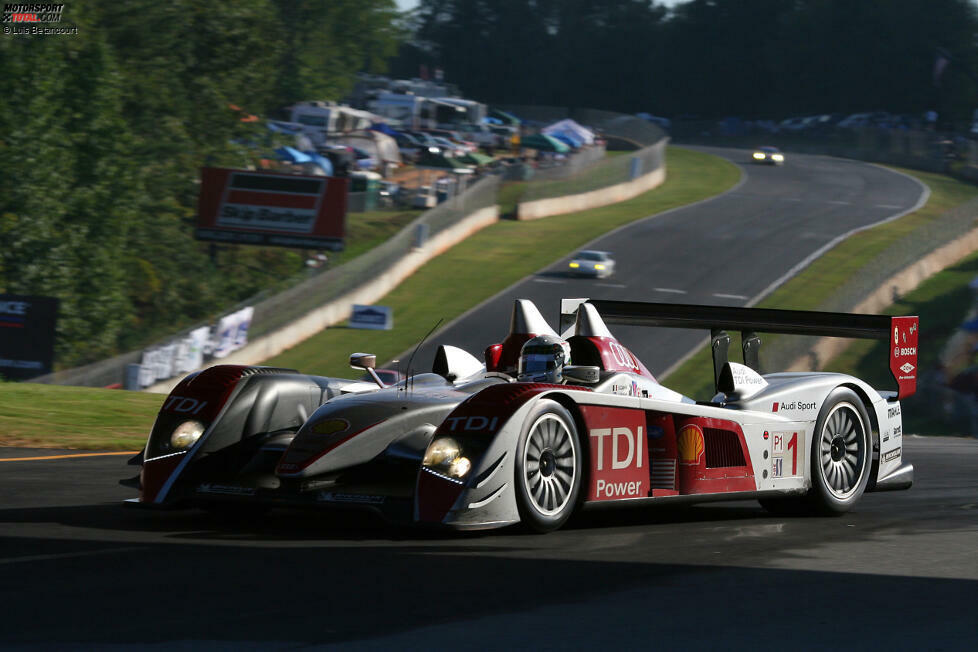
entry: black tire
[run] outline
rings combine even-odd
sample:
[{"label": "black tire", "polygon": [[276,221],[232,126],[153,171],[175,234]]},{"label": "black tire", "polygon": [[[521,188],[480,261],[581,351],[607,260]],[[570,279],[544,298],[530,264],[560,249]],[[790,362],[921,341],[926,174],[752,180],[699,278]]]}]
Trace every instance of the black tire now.
[{"label": "black tire", "polygon": [[853,390],[846,388],[836,388],[828,397],[820,410],[811,444],[811,469],[812,487],[810,498],[815,509],[824,514],[841,514],[850,510],[864,493],[872,466],[872,436],[869,416],[860,398]]},{"label": "black tire", "polygon": [[581,493],[583,452],[574,419],[568,410],[553,400],[543,399],[529,414],[517,446],[514,477],[519,513],[522,524],[530,530],[540,533],[556,530],[568,520],[578,505]]}]

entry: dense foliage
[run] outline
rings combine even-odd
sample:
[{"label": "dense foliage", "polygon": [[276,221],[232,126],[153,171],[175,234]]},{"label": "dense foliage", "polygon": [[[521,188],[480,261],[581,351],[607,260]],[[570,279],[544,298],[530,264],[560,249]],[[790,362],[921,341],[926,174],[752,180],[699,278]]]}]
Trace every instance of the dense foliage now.
[{"label": "dense foliage", "polygon": [[0,292],[54,296],[61,299],[56,359],[61,368],[98,359],[213,315],[300,268],[301,257],[286,250],[234,247],[221,252],[215,265],[206,245],[193,240],[198,168],[205,164],[239,166],[254,162],[261,150],[240,143],[269,144],[262,124],[242,122],[232,104],[250,113],[267,114],[298,99],[337,99],[350,89],[358,70],[382,71],[382,63],[397,49],[394,0],[174,0],[170,2],[90,0],[66,4],[62,25],[78,25],[74,36],[0,36],[0,213]]},{"label": "dense foliage", "polygon": [[[444,69],[446,79],[458,83],[467,94],[489,102],[589,107],[672,116],[694,114],[703,117],[779,118],[828,112],[885,111],[916,114],[932,108],[960,120],[978,108],[978,18],[973,0],[694,0],[667,7],[652,0],[421,0],[413,18],[417,37],[404,45],[393,67],[395,74],[414,77],[422,66]],[[951,63],[935,85],[934,72],[939,47],[950,55]]]}]

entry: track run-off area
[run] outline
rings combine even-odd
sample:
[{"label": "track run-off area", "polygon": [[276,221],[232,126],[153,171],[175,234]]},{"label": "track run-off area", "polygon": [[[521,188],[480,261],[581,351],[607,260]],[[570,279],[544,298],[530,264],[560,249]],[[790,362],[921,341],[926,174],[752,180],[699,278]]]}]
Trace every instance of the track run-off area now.
[{"label": "track run-off area", "polygon": [[[903,456],[916,467],[916,483],[909,491],[866,494],[853,512],[836,518],[772,516],[753,501],[586,512],[559,532],[541,536],[506,530],[481,535],[393,528],[354,513],[322,514],[281,509],[256,518],[187,511],[150,511],[122,506],[134,493],[116,482],[134,474],[124,455],[79,455],[74,451],[0,448],[0,591],[4,613],[0,649],[336,649],[375,650],[431,648],[482,649],[706,648],[740,649],[774,646],[798,650],[848,646],[899,649],[972,649],[978,636],[973,604],[978,591],[978,439],[907,437]],[[746,151],[710,150],[744,166],[743,182],[723,196],[621,228],[590,246],[615,252],[617,274],[601,281],[567,278],[560,262],[500,294],[448,326],[437,338],[476,353],[506,335],[513,298],[531,298],[553,323],[561,296],[746,306],[805,259],[849,231],[914,209],[925,192],[916,181],[876,166],[821,157],[791,156],[783,168],[750,165]],[[674,332],[652,339],[614,330],[656,374],[675,362],[703,337]]]}]

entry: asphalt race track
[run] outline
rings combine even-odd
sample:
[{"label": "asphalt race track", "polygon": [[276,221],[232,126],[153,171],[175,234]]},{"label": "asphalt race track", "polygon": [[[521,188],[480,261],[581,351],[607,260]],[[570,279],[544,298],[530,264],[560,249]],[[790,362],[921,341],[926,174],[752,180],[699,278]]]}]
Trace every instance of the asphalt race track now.
[{"label": "asphalt race track", "polygon": [[[744,306],[790,272],[797,264],[854,229],[871,225],[914,209],[925,197],[926,188],[911,178],[868,163],[826,157],[788,154],[784,167],[751,163],[749,150],[695,148],[736,162],[745,174],[739,186],[713,199],[646,219],[593,241],[587,248],[611,251],[617,263],[615,274],[607,279],[575,278],[566,275],[568,257],[513,285],[442,329],[421,349],[411,367],[430,371],[435,345],[443,343],[461,347],[481,359],[485,347],[506,337],[514,299],[530,298],[556,329],[561,298],[582,297],[613,300]],[[663,372],[709,336],[706,332],[618,326],[611,331],[657,375]],[[405,361],[410,351],[399,356]]]},{"label": "asphalt race track", "polygon": [[[538,537],[511,530],[471,535],[392,528],[365,515],[274,511],[260,517],[217,515],[197,510],[160,512],[124,507],[120,501],[136,494],[116,482],[135,473],[122,456],[57,457],[73,451],[0,449],[0,649],[351,649],[620,649],[880,649],[971,650],[978,641],[978,476],[978,439],[906,437],[903,454],[917,469],[912,490],[865,495],[854,512],[838,518],[771,516],[753,502],[716,503],[691,507],[620,509],[584,513],[560,532]],[[449,326],[443,340],[476,352],[505,336],[513,297],[531,297],[552,320],[561,296],[745,305],[805,257],[843,233],[912,208],[921,198],[921,187],[904,177],[867,164],[793,155],[782,169],[747,165],[747,153],[717,150],[746,168],[746,181],[724,196],[629,226],[593,244],[616,253],[617,275],[603,281],[567,279],[557,263]],[[703,336],[673,332],[653,345],[615,330],[655,372],[664,369]]]},{"label": "asphalt race track", "polygon": [[[392,529],[373,521],[289,511],[272,512],[263,518],[218,519],[202,511],[152,512],[119,505],[132,492],[114,483],[132,472],[122,456],[0,462],[0,544],[1,648],[60,649],[421,649],[630,649],[973,649],[978,634],[975,599],[978,594],[978,439],[905,437],[905,457],[916,465],[917,483],[908,491],[865,495],[853,513],[837,518],[771,517],[754,502],[720,503],[682,508],[643,508],[587,513],[566,529],[542,537],[509,531],[464,536]],[[0,449],[0,458],[55,454],[51,451]]]}]

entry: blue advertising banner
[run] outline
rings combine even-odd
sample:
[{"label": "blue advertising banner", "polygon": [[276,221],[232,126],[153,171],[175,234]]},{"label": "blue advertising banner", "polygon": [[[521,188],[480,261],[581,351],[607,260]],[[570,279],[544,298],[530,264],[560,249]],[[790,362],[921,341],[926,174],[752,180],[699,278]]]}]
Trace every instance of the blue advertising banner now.
[{"label": "blue advertising banner", "polygon": [[393,322],[392,309],[388,306],[378,306],[360,305],[358,304],[353,306],[353,312],[348,324],[350,328],[385,330],[391,330],[393,327]]},{"label": "blue advertising banner", "polygon": [[54,346],[57,314],[59,302],[57,298],[7,294],[0,294],[0,376],[9,380],[25,380],[49,373],[53,370]]}]

